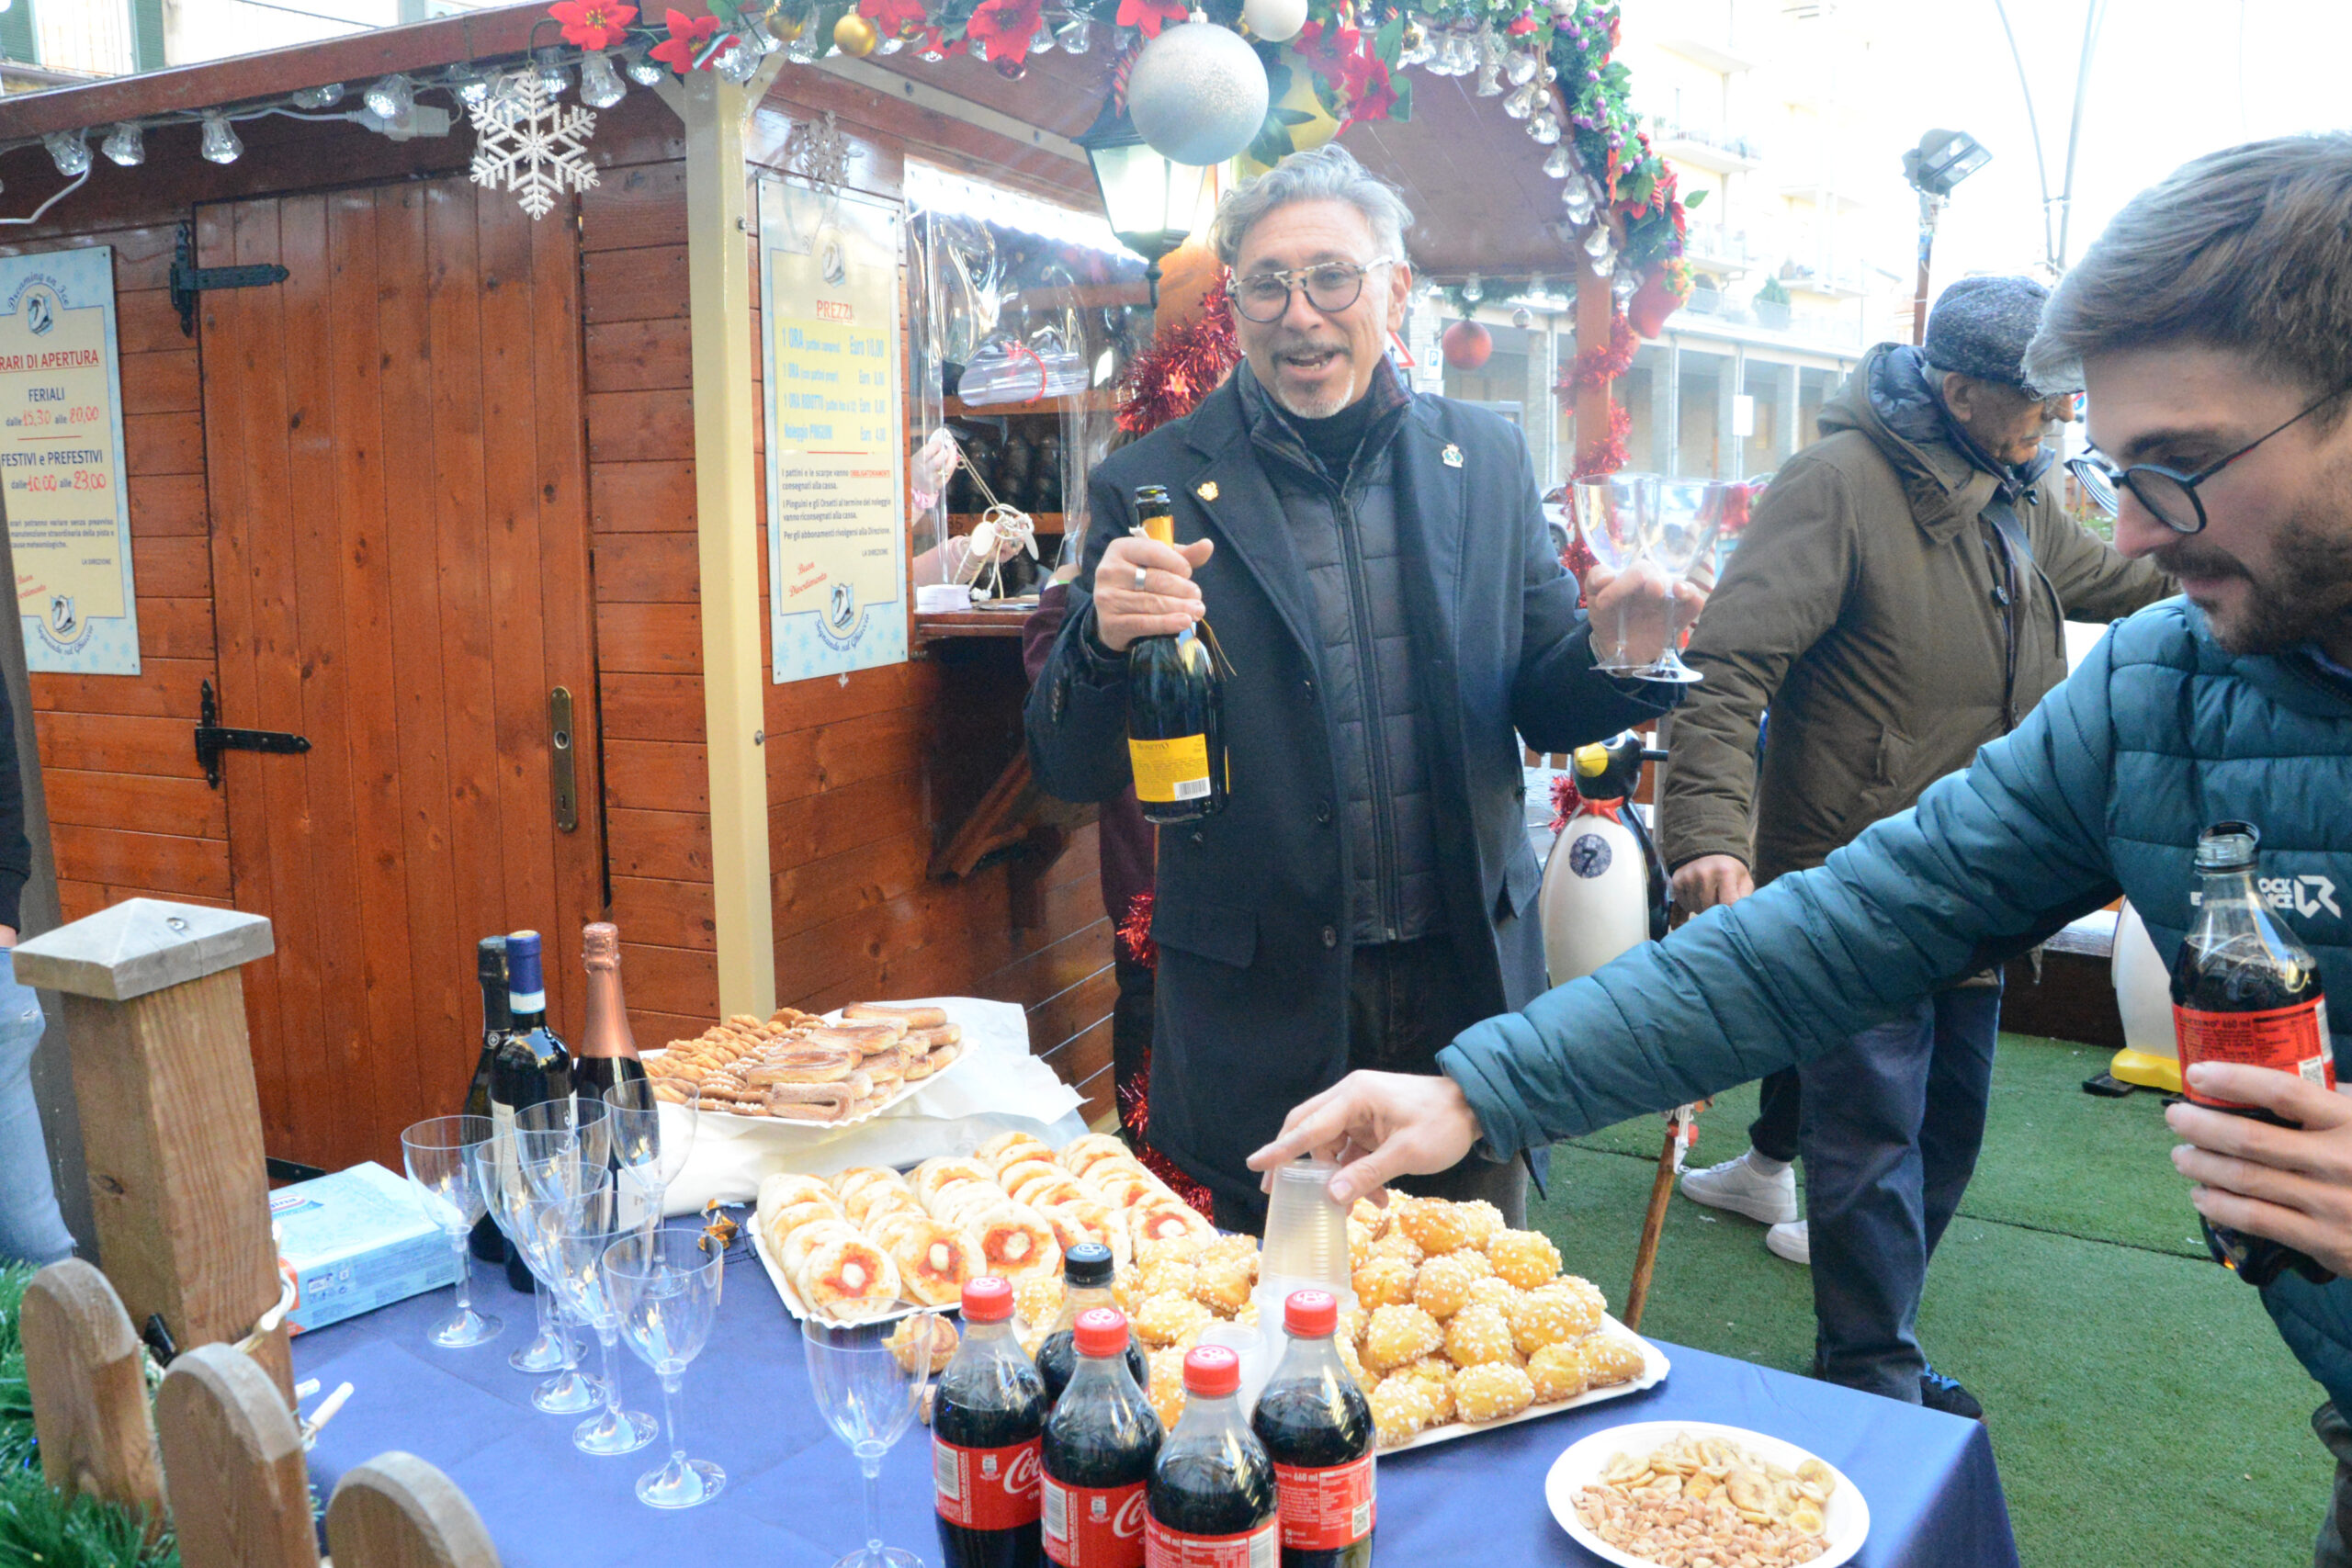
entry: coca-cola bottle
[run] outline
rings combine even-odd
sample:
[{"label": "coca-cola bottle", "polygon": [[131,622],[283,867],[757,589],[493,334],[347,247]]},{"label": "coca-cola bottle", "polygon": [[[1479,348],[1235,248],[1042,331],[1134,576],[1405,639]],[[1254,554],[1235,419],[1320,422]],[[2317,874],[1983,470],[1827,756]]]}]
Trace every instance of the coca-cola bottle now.
[{"label": "coca-cola bottle", "polygon": [[1272,1568],[1280,1547],[1273,1472],[1267,1453],[1238,1409],[1239,1360],[1233,1349],[1204,1344],[1186,1353],[1182,1370],[1188,1400],[1184,1413],[1159,1450],[1147,1495],[1146,1568]]},{"label": "coca-cola bottle", "polygon": [[[1035,1363],[1044,1381],[1049,1407],[1058,1399],[1072,1374],[1078,1352],[1074,1346],[1074,1328],[1080,1314],[1091,1309],[1116,1307],[1113,1289],[1115,1263],[1109,1248],[1099,1242],[1081,1242],[1066,1250],[1063,1303],[1057,1325],[1040,1346]],[[1148,1360],[1131,1331],[1126,1357],[1129,1372],[1138,1387],[1148,1392]]]},{"label": "coca-cola bottle", "polygon": [[1307,1290],[1291,1293],[1284,1303],[1284,1330],[1290,1341],[1252,1412],[1251,1427],[1269,1453],[1275,1477],[1283,1568],[1369,1568],[1376,1514],[1374,1454],[1376,1432],[1367,1399],[1335,1351],[1338,1302],[1328,1291]]},{"label": "coca-cola bottle", "polygon": [[1045,1388],[1034,1365],[1012,1336],[1012,1287],[1003,1279],[983,1276],[962,1289],[965,1336],[935,1389],[933,1421],[935,1504],[943,1556],[949,1568],[1032,1568],[1040,1562],[1040,1446],[1046,1413]]},{"label": "coca-cola bottle", "polygon": [[[2181,1068],[2204,1061],[2238,1063],[2289,1072],[2332,1090],[2335,1077],[2320,974],[2313,956],[2270,915],[2254,880],[2259,833],[2251,823],[2233,821],[2213,824],[2200,835],[2194,860],[2202,886],[2197,916],[2173,966],[2171,991]],[[2204,1222],[2205,1235],[2214,1258],[2256,1286],[2267,1285],[2290,1266],[2317,1284],[2335,1277],[2309,1255],[2278,1242]],[[2188,1088],[2187,1097],[2194,1104],[2290,1126],[2267,1109],[2231,1101]]]},{"label": "coca-cola bottle", "polygon": [[1147,1396],[1130,1372],[1131,1335],[1125,1315],[1114,1307],[1091,1307],[1079,1314],[1072,1332],[1075,1361],[1064,1392],[1046,1418],[1042,1447],[1042,1533],[1045,1556],[1063,1568],[1142,1568],[1145,1559],[1146,1490],[1165,1433]]}]

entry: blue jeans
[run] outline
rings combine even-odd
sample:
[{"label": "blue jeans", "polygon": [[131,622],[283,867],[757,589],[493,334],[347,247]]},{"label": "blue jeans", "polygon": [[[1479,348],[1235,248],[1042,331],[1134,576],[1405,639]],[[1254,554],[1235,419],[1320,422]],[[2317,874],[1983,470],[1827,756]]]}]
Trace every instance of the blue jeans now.
[{"label": "blue jeans", "polygon": [[1914,1334],[1928,1262],[1967,1186],[1982,1145],[1998,1023],[2000,991],[1997,987],[1965,987],[1942,992],[1803,1066],[1801,1135],[1817,1324],[1817,1376],[1915,1404],[1926,1362]]},{"label": "blue jeans", "polygon": [[44,1265],[73,1255],[74,1243],[62,1220],[54,1192],[47,1152],[30,1079],[30,1061],[44,1033],[45,1021],[35,992],[14,980],[12,950],[0,949],[0,1263],[25,1261]]}]

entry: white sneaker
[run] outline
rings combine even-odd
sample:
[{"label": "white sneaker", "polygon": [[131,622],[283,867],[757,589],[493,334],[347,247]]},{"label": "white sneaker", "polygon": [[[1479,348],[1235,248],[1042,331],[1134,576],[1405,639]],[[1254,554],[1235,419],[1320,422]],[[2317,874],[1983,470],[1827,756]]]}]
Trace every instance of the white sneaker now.
[{"label": "white sneaker", "polygon": [[1798,1220],[1801,1212],[1797,1203],[1793,1168],[1784,1166],[1776,1176],[1764,1176],[1751,1164],[1752,1150],[1730,1161],[1683,1174],[1679,1186],[1683,1195],[1704,1205],[1731,1211],[1768,1224],[1780,1224]]},{"label": "white sneaker", "polygon": [[1801,1266],[1810,1267],[1810,1254],[1808,1221],[1772,1224],[1766,1233],[1765,1244],[1769,1251],[1780,1258]]}]

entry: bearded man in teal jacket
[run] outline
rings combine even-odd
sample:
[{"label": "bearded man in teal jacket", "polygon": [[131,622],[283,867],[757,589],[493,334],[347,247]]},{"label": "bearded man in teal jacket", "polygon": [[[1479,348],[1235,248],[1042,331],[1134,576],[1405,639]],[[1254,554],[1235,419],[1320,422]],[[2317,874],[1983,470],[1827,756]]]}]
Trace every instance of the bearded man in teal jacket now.
[{"label": "bearded man in teal jacket", "polygon": [[[1261,1171],[1310,1147],[1341,1157],[1332,1193],[1345,1201],[1399,1173],[1443,1168],[1471,1151],[1496,1159],[1711,1094],[1835,1048],[1948,982],[2018,952],[2123,892],[2169,959],[2189,924],[2198,834],[2225,818],[2259,826],[2261,884],[2301,890],[2272,910],[2320,961],[2340,1082],[2352,1082],[2352,134],[2256,142],[2196,161],[2133,200],[2052,295],[2026,363],[2037,384],[2084,386],[2093,454],[2076,461],[2088,491],[2118,497],[2116,547],[2173,572],[2183,592],[2124,620],[2019,728],[1813,871],[1786,876],[1585,978],[1464,1032],[1439,1057],[1443,1077],[1355,1074],[1293,1111],[1281,1136],[1250,1159]],[[2278,1127],[2183,1104],[2167,1111],[2190,1201],[2209,1221],[2284,1242],[2352,1276],[2352,1098],[2265,1068],[2203,1063],[2188,1081],[2214,1097],[2267,1107],[2295,1126]],[[2263,1292],[2282,1337],[2331,1397],[2313,1422],[2340,1463],[2316,1562],[2352,1564],[2352,1277],[2321,1286],[2289,1273]]]}]

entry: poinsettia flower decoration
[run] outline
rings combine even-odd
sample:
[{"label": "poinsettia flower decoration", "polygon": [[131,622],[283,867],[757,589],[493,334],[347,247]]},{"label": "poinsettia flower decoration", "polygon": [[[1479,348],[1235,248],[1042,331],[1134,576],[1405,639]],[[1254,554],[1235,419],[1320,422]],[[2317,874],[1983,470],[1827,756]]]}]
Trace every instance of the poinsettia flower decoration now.
[{"label": "poinsettia flower decoration", "polygon": [[1004,60],[1019,60],[1025,56],[1042,20],[1043,0],[982,0],[965,27],[967,42],[977,40],[983,46],[986,59],[992,63]]},{"label": "poinsettia flower decoration", "polygon": [[549,7],[549,16],[561,25],[561,35],[567,43],[587,50],[608,50],[626,41],[628,26],[639,15],[636,7],[605,0],[560,0]]},{"label": "poinsettia flower decoration", "polygon": [[930,23],[923,0],[859,0],[856,9],[876,26],[882,38],[909,40],[919,38]]},{"label": "poinsettia flower decoration", "polygon": [[1165,26],[1184,21],[1190,13],[1186,0],[1121,0],[1114,23],[1118,27],[1138,28],[1147,39],[1156,39]]},{"label": "poinsettia flower decoration", "polygon": [[[652,47],[649,53],[650,58],[662,62],[682,77],[695,70],[719,25],[718,17],[710,16],[690,17],[674,9],[667,9],[663,17],[669,35],[667,39]],[[700,68],[708,69],[708,62],[703,60]]]}]

